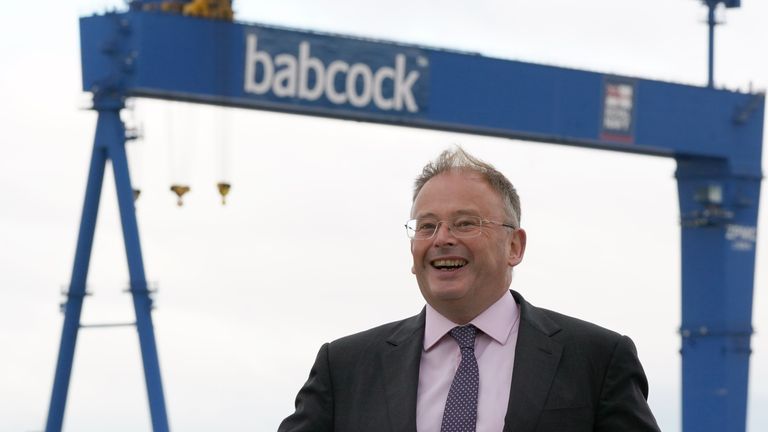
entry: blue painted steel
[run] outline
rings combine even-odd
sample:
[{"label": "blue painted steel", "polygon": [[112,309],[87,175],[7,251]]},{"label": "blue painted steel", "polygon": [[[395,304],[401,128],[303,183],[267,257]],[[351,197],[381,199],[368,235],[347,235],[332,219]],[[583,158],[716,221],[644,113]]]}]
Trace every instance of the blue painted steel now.
[{"label": "blue painted steel", "polygon": [[708,27],[708,81],[707,85],[710,89],[714,87],[714,45],[715,27],[717,23],[715,19],[715,10],[716,4],[709,3],[708,6],[708,17],[707,21]]},{"label": "blue painted steel", "polygon": [[715,26],[718,24],[716,20],[715,13],[716,9],[719,4],[723,4],[727,8],[736,8],[740,7],[740,0],[702,0],[708,9],[708,16],[707,20],[708,28],[708,81],[707,85],[710,89],[714,87],[714,44]]},{"label": "blue painted steel", "polygon": [[[82,18],[81,23],[84,90],[93,91],[119,82],[126,94],[273,110],[501,136],[667,156],[699,156],[726,158],[732,163],[734,173],[760,173],[760,162],[752,152],[760,146],[760,118],[740,125],[728,120],[755,96],[748,94],[640,79],[634,79],[633,129],[631,139],[615,141],[603,133],[604,93],[606,80],[626,78],[596,73],[484,57],[477,55],[339,36],[154,13],[130,12]],[[299,43],[306,42],[309,53],[305,58],[317,60],[327,70],[334,61],[362,65],[374,73],[386,67],[394,68],[398,54],[406,58],[403,77],[418,75],[408,87],[402,78],[399,87],[402,99],[409,99],[411,90],[416,111],[410,111],[403,102],[399,108],[380,109],[371,96],[361,108],[347,102],[333,103],[327,91],[317,99],[303,98],[289,88],[292,81],[298,88],[303,80],[298,71],[292,76],[289,65],[300,62]],[[281,70],[284,84],[258,94],[247,89],[264,83],[262,63],[253,60],[270,57],[275,77]],[[340,74],[336,74],[333,89],[337,93],[347,89]],[[391,88],[382,88],[382,99],[392,99]],[[364,79],[356,79],[355,92],[360,93]],[[248,39],[256,35],[256,44],[249,47]],[[392,79],[381,79],[385,85],[394,85]],[[315,85],[310,71],[307,86]],[[116,30],[115,22],[123,23]]]},{"label": "blue painted steel", "polygon": [[700,0],[709,7],[714,8],[719,4],[723,4],[727,8],[737,8],[741,6],[741,0]]},{"label": "blue painted steel", "polygon": [[680,159],[677,172],[682,221],[682,308],[683,424],[684,431],[710,431],[743,432],[745,428],[750,348],[753,285],[760,177],[734,176],[723,161]]},{"label": "blue painted steel", "polygon": [[[276,107],[289,103],[301,103],[306,111],[319,113],[329,110],[372,113],[391,118],[393,114],[414,116],[407,108],[409,96],[413,95],[413,104],[423,108],[427,97],[427,67],[421,65],[426,59],[419,48],[314,33],[308,41],[306,33],[202,19],[195,19],[169,14],[137,12],[82,18],[81,35],[84,87],[87,91],[102,88],[105,82],[121,81],[129,94],[146,93],[157,96],[233,105]],[[373,94],[365,106],[356,105],[349,97],[345,103],[335,104],[333,94],[346,92],[348,78],[353,75],[355,93],[362,92],[365,76],[370,74],[370,86],[379,76],[380,86],[380,99],[395,102],[394,83],[405,81],[408,76],[397,79],[396,72],[407,70],[410,76],[415,72],[421,75],[398,109],[378,107],[388,103],[375,104]],[[273,82],[287,95],[279,96],[272,91],[263,92],[257,88],[247,89],[245,74],[247,57],[254,68],[250,88],[264,84],[264,63],[271,64]],[[311,94],[318,84],[329,87],[325,81],[317,82],[317,63],[322,60],[325,77],[331,77],[335,92],[324,92],[323,97],[317,98]],[[292,66],[298,76],[306,68],[306,79],[296,76],[291,80],[284,72]],[[300,44],[307,39],[305,62],[301,62]],[[121,40],[115,42],[115,24],[121,25]],[[114,63],[114,55],[122,49],[122,63]],[[288,88],[292,80],[295,92]],[[403,67],[397,68],[399,58]],[[335,69],[335,74],[325,69]],[[301,92],[303,82],[306,88]]]},{"label": "blue painted steel", "polygon": [[83,300],[86,293],[86,283],[99,204],[107,155],[106,138],[109,127],[107,120],[99,117],[96,130],[93,151],[91,158],[84,202],[74,261],[73,270],[64,309],[64,320],[60,345],[46,427],[46,432],[59,432],[62,427],[65,408]]},{"label": "blue painted steel", "polygon": [[119,115],[123,100],[112,92],[95,95],[95,107],[99,112],[95,141],[72,279],[65,309],[65,319],[46,429],[46,432],[61,432],[77,335],[80,325],[80,317],[97,214],[106,161],[111,160],[114,173],[130,277],[130,289],[133,299],[153,428],[154,432],[167,432],[169,428],[151,316],[152,302],[145,278],[132,190],[125,151],[125,129]]},{"label": "blue painted steel", "polygon": [[[745,422],[757,212],[760,185],[764,96],[517,62],[422,47],[256,25],[237,24],[165,14],[135,11],[82,18],[81,33],[84,90],[91,91],[101,107],[111,107],[115,123],[124,96],[141,96],[235,106],[518,138],[638,153],[671,156],[677,160],[682,225],[682,297],[683,415],[685,431],[743,431]],[[154,338],[145,341],[141,335],[151,335],[151,300],[147,294],[123,146],[115,141],[109,155],[121,166],[116,173],[136,311],[153,414],[153,426],[162,398]],[[736,8],[739,1],[706,0]]]},{"label": "blue painted steel", "polygon": [[114,174],[130,278],[130,290],[132,294],[148,396],[153,429],[156,432],[167,432],[169,428],[158,358],[151,315],[152,303],[145,276],[134,204],[133,190],[131,185],[125,149],[125,131],[118,112],[114,111],[100,112],[100,116],[109,116],[113,135],[108,143],[108,150]]}]

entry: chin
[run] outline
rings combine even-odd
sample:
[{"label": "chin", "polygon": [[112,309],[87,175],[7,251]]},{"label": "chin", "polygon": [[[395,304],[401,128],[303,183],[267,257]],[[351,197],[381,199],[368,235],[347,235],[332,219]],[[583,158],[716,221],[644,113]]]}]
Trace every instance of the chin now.
[{"label": "chin", "polygon": [[463,286],[432,286],[429,290],[430,295],[433,299],[441,301],[445,301],[458,300],[464,298],[468,292],[468,288]]}]

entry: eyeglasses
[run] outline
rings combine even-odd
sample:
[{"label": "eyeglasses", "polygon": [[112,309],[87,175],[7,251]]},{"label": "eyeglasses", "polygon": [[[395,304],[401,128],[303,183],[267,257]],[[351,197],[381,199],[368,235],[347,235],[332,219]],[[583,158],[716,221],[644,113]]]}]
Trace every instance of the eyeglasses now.
[{"label": "eyeglasses", "polygon": [[447,223],[448,228],[454,237],[461,238],[468,238],[480,235],[482,226],[493,224],[513,229],[517,228],[513,225],[487,220],[477,216],[462,215],[446,221],[432,218],[412,219],[405,224],[406,232],[409,238],[416,240],[428,240],[432,238],[438,230],[441,223]]}]

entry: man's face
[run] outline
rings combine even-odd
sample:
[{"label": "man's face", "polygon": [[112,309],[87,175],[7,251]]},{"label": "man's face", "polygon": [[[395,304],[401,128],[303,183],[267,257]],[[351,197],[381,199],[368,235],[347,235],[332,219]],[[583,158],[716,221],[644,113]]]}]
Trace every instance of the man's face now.
[{"label": "man's face", "polygon": [[[499,299],[508,289],[511,282],[511,269],[522,260],[525,247],[525,233],[521,230],[514,230],[494,224],[483,225],[480,235],[468,238],[457,238],[449,231],[446,223],[441,223],[438,230],[430,240],[411,240],[411,250],[413,257],[413,270],[424,299],[443,315],[461,324],[469,321]],[[448,221],[459,215],[473,215],[488,220],[505,223],[511,222],[505,216],[503,200],[478,173],[462,170],[448,172],[435,176],[424,185],[413,203],[412,217],[417,219],[425,217]],[[438,268],[447,262],[464,264],[457,269]]]}]

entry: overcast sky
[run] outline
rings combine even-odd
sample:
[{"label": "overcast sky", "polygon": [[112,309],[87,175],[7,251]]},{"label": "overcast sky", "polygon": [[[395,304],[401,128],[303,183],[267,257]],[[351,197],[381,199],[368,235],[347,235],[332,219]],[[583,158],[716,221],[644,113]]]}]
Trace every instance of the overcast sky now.
[{"label": "overcast sky", "polygon": [[[409,213],[412,181],[426,162],[454,143],[495,164],[519,188],[529,243],[525,260],[516,270],[513,287],[533,303],[604,325],[634,338],[650,382],[650,404],[663,430],[680,431],[680,276],[679,215],[673,160],[510,140],[263,112],[194,106],[139,100],[135,112],[145,137],[129,146],[132,174],[142,193],[137,210],[147,277],[159,289],[154,321],[171,428],[178,431],[270,431],[292,410],[293,400],[323,342],[418,313],[424,303],[410,270],[409,245],[402,226]],[[0,293],[0,432],[43,430],[46,418],[61,329],[60,292],[70,277],[96,118],[80,85],[78,17],[122,5],[119,1],[16,2],[0,15],[4,36],[0,41]],[[696,0],[474,1],[318,1],[237,2],[237,19],[478,52],[483,55],[698,85],[706,83],[706,9]],[[82,330],[78,343],[65,420],[65,431],[149,431],[151,427],[135,329]],[[111,173],[107,171],[99,218],[82,321],[88,323],[133,321],[130,295],[123,293],[128,278]],[[716,81],[720,87],[765,89],[768,85],[768,4],[745,0],[742,8],[721,15],[726,24],[718,29]],[[749,431],[768,431],[768,380],[768,267],[764,258],[768,241],[759,234],[753,327]],[[187,181],[193,189],[180,209],[168,188],[175,181]],[[223,177],[234,185],[227,206],[221,206],[214,185]]]}]

